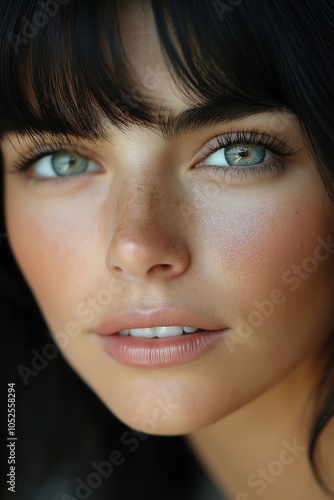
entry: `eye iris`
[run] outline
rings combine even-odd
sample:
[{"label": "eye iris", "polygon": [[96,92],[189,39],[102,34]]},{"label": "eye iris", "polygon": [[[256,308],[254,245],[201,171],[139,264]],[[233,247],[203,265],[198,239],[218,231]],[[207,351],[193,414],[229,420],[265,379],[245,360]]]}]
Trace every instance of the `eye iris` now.
[{"label": "eye iris", "polygon": [[53,155],[52,156],[51,164],[52,162],[52,167],[58,175],[71,175],[79,173],[86,171],[88,166],[89,160],[76,154],[62,153],[58,153]]},{"label": "eye iris", "polygon": [[229,165],[244,166],[251,165],[263,162],[266,154],[266,150],[263,146],[251,145],[238,144],[225,148],[225,158]]}]

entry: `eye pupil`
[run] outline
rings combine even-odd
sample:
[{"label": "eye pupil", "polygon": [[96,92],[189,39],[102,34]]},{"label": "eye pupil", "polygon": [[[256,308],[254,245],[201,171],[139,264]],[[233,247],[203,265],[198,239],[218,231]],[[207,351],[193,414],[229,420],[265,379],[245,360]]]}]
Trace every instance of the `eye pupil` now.
[{"label": "eye pupil", "polygon": [[246,157],[248,156],[248,152],[247,148],[243,147],[239,147],[241,148],[238,148],[238,154],[242,157]]}]

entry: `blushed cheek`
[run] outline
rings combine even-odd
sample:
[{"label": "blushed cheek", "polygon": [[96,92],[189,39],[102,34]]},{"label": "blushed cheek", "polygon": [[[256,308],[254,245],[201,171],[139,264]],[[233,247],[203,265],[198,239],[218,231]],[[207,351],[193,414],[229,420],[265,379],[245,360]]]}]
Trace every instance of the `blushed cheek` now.
[{"label": "blushed cheek", "polygon": [[207,217],[202,227],[208,249],[205,265],[208,274],[215,284],[216,298],[218,293],[227,315],[230,311],[232,323],[236,317],[248,317],[251,312],[256,310],[255,301],[260,302],[281,296],[283,306],[278,303],[271,320],[277,315],[285,315],[284,322],[295,321],[305,308],[315,306],[319,319],[322,313],[328,320],[333,317],[334,265],[334,248],[327,249],[326,241],[330,238],[334,242],[334,207],[328,202],[323,205],[324,188],[321,184],[306,184],[297,191],[288,186],[285,190],[281,189],[275,197],[274,191],[254,197],[249,193],[230,198],[226,204],[222,205],[211,212],[216,217]]},{"label": "blushed cheek", "polygon": [[[94,280],[98,273],[97,243],[99,225],[92,215],[91,209],[83,204],[78,207],[66,205],[66,210],[57,209],[57,202],[43,208],[29,201],[25,202],[19,196],[10,198],[11,193],[9,189],[7,201],[7,224],[10,242],[13,252],[26,280],[46,317],[52,324],[53,329],[61,329],[66,322],[76,319],[76,310],[78,306],[94,286]],[[68,214],[79,214],[72,217]]]}]

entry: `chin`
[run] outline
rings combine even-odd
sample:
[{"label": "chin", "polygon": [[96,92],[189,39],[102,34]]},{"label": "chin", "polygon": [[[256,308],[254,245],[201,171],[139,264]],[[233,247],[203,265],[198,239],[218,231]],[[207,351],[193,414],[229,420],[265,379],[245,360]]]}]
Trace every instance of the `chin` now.
[{"label": "chin", "polygon": [[199,415],[195,418],[187,412],[179,409],[175,415],[165,415],[161,414],[158,418],[158,412],[154,413],[149,417],[146,416],[140,417],[127,414],[118,413],[109,408],[114,415],[126,425],[135,430],[149,435],[166,436],[186,435],[216,422],[217,419],[204,418],[207,416]]},{"label": "chin", "polygon": [[[128,395],[123,398],[104,398],[100,397],[109,410],[121,421],[132,429],[145,434],[167,436],[184,435],[192,433],[202,428],[215,424],[234,410],[227,404],[227,400],[224,404],[223,398],[219,397],[220,405],[214,404],[204,403],[195,394],[191,397],[176,398],[175,394],[170,396],[165,392],[145,399],[140,397],[132,398]],[[217,396],[214,398],[217,403]]]}]

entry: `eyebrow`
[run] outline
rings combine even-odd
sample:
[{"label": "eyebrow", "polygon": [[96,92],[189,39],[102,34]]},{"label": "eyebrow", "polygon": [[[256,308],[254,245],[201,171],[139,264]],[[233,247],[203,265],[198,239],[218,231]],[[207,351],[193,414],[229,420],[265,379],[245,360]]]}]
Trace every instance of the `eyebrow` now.
[{"label": "eyebrow", "polygon": [[[226,96],[218,101],[210,101],[202,104],[198,104],[188,108],[178,113],[163,108],[159,108],[156,114],[156,119],[149,123],[145,122],[139,124],[135,122],[129,116],[129,122],[121,127],[116,123],[112,123],[112,126],[121,130],[125,131],[137,126],[156,131],[160,134],[165,141],[170,142],[177,139],[184,134],[189,134],[197,132],[206,127],[221,126],[239,120],[253,116],[260,113],[270,113],[274,112],[282,114],[282,123],[284,123],[283,113],[285,116],[285,120],[289,120],[286,115],[292,117],[296,115],[285,106],[279,103],[271,102],[261,102],[245,98],[238,98]],[[94,143],[100,140],[106,140],[109,135],[108,140],[113,141],[112,134],[98,134],[93,138],[78,134],[74,135],[61,132],[52,132],[41,129],[36,129],[32,135],[38,135],[38,143],[42,138],[41,136],[64,138],[70,142],[83,139]],[[22,135],[32,138],[30,134],[23,133]]]},{"label": "eyebrow", "polygon": [[[167,141],[175,140],[183,134],[197,132],[205,127],[222,125],[261,113],[266,113],[274,112],[284,114],[287,121],[287,115],[295,117],[294,113],[285,106],[281,104],[260,102],[248,99],[232,99],[227,97],[223,102],[210,102],[205,104],[201,104],[187,109],[177,114],[172,111],[165,116],[160,114],[158,128],[163,138]],[[284,123],[283,115],[282,122]]]}]

